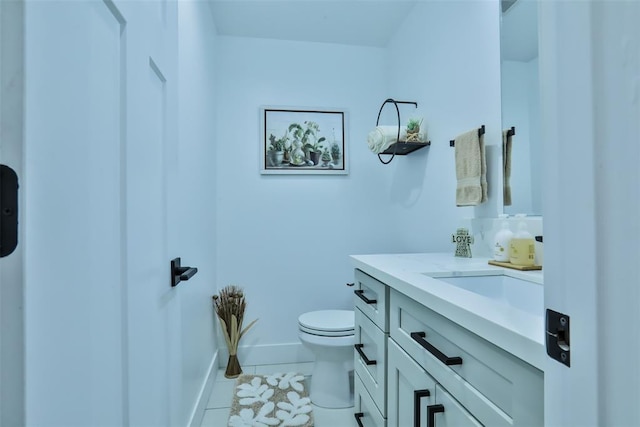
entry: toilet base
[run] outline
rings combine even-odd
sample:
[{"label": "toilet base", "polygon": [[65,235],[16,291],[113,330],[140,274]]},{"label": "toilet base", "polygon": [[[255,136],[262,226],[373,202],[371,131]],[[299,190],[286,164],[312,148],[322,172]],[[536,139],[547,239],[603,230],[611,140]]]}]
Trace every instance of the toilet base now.
[{"label": "toilet base", "polygon": [[353,389],[354,349],[355,340],[354,329],[354,312],[345,310],[326,310],[301,314],[299,318],[299,337],[303,345],[309,349],[315,356],[315,361],[310,381],[309,396],[314,405],[325,408],[346,408],[354,406]]},{"label": "toilet base", "polygon": [[338,362],[334,360],[316,360],[313,370],[310,382],[310,390],[309,395],[312,403],[318,407],[334,409],[351,407],[354,405],[353,384],[353,358],[345,362]]}]

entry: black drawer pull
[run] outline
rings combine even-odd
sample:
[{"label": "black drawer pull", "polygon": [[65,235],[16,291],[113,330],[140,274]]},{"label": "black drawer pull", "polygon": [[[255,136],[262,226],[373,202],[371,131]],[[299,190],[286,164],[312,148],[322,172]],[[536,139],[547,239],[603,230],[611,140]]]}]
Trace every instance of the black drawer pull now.
[{"label": "black drawer pull", "polygon": [[359,413],[355,413],[354,416],[355,420],[359,427],[364,427],[361,421],[361,417],[362,419],[364,415],[365,414],[361,412]]},{"label": "black drawer pull", "polygon": [[410,334],[411,338],[415,341],[434,356],[443,363],[447,365],[458,365],[462,364],[462,357],[449,357],[447,356],[431,344],[424,339],[426,335],[424,332],[411,332]]},{"label": "black drawer pull", "polygon": [[355,344],[354,346],[356,350],[367,366],[368,365],[373,365],[377,364],[377,360],[370,360],[365,354],[362,349],[363,348],[363,344]]},{"label": "black drawer pull", "polygon": [[431,405],[427,407],[427,417],[428,415],[427,423],[427,427],[436,427],[435,420],[435,414],[437,413],[441,413],[445,412],[445,407],[441,404],[437,404],[435,405]]},{"label": "black drawer pull", "polygon": [[373,299],[373,300],[368,298],[363,294],[364,292],[364,290],[354,290],[354,293],[367,304],[376,304],[377,302],[377,300]]},{"label": "black drawer pull", "polygon": [[422,398],[430,396],[430,391],[426,389],[422,390],[414,390],[414,427],[420,427],[421,423],[421,413],[420,402]]}]

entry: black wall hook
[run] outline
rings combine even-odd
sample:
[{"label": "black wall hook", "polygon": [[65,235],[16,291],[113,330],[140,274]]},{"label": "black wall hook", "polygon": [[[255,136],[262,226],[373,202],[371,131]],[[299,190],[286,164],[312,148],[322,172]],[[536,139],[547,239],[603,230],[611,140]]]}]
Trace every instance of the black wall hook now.
[{"label": "black wall hook", "polygon": [[197,273],[198,269],[194,267],[185,267],[181,266],[181,258],[177,258],[171,260],[171,286],[174,287],[181,281],[187,281]]}]

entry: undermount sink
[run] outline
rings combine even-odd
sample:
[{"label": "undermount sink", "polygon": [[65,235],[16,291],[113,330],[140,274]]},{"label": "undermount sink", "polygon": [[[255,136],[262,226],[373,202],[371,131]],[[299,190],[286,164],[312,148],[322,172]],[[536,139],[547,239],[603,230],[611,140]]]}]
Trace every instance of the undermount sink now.
[{"label": "undermount sink", "polygon": [[543,286],[532,282],[501,274],[498,275],[462,276],[437,277],[439,276],[429,275],[435,279],[443,281],[459,288],[485,297],[514,308],[538,316],[543,316],[544,306]]}]

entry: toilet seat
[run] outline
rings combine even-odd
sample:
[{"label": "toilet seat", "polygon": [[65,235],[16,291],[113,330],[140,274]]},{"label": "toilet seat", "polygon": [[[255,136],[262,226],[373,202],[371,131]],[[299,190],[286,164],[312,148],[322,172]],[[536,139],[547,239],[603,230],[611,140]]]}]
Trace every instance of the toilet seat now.
[{"label": "toilet seat", "polygon": [[328,337],[336,337],[349,336],[354,334],[354,312],[351,310],[322,310],[301,314],[298,319],[299,327],[301,331],[309,334]]}]

